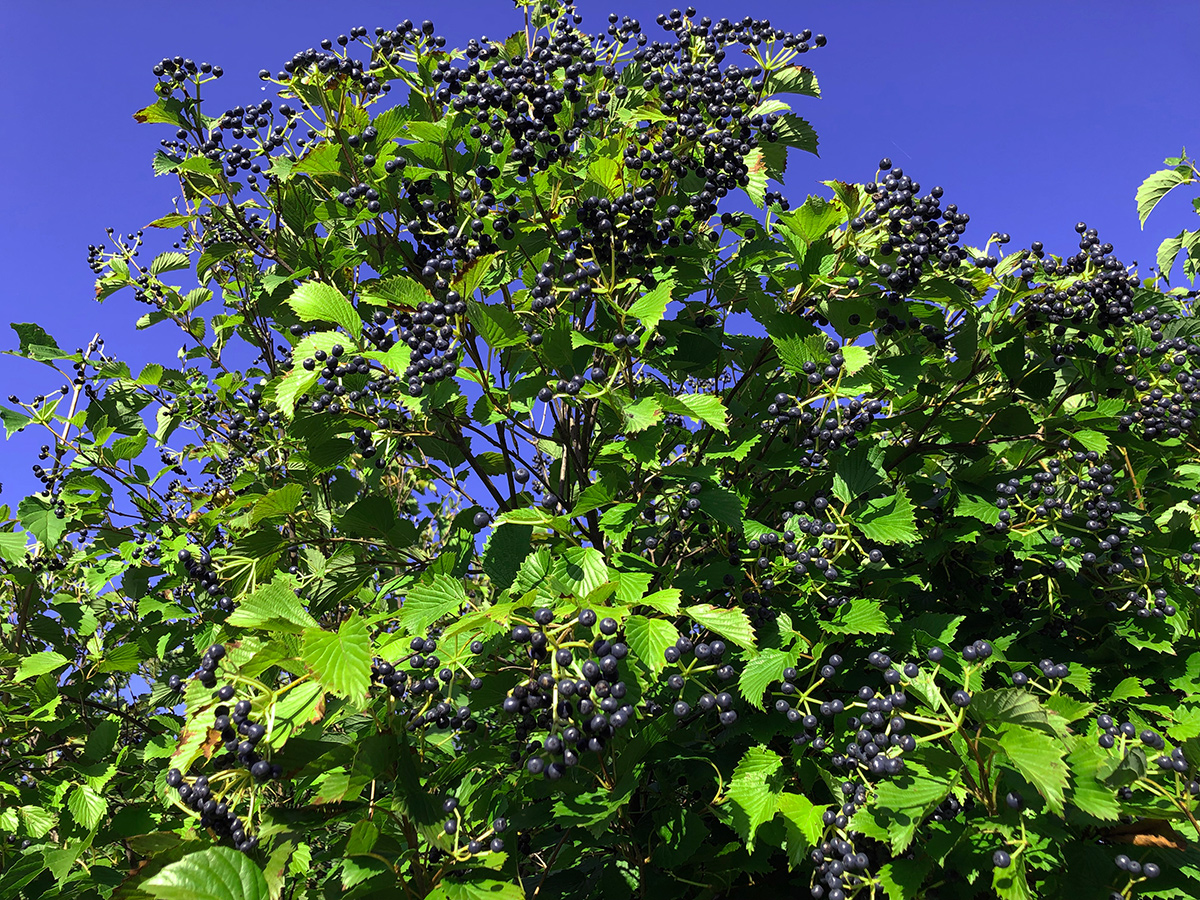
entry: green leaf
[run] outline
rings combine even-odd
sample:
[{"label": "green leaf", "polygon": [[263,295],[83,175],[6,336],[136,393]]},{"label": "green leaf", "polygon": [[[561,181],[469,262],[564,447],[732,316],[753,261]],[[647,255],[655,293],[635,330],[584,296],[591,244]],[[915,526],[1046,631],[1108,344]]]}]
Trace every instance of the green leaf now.
[{"label": "green leaf", "polygon": [[270,900],[267,882],[262,872],[247,855],[227,847],[213,847],[187,856],[165,867],[155,875],[138,886],[140,890],[151,895],[158,900]]},{"label": "green leaf", "polygon": [[426,900],[525,900],[526,893],[517,885],[509,882],[503,882],[490,877],[468,878],[457,876],[452,878],[445,878],[426,896]]},{"label": "green leaf", "polygon": [[74,787],[67,799],[67,806],[73,818],[86,830],[90,830],[96,827],[107,810],[107,801],[88,784],[81,784]]},{"label": "green leaf", "polygon": [[55,651],[43,651],[21,658],[14,681],[18,682],[50,672],[54,671],[68,664],[70,660]]},{"label": "green leaf", "polygon": [[813,70],[803,65],[786,65],[771,70],[767,78],[764,93],[768,95],[773,94],[797,94],[816,98],[820,98],[820,90]]},{"label": "green leaf", "polygon": [[1025,854],[1019,854],[1014,857],[1007,868],[993,868],[992,888],[999,900],[1036,900],[1037,896],[1030,888],[1026,875]]},{"label": "green leaf", "polygon": [[625,403],[620,407],[623,419],[623,429],[626,434],[635,434],[649,428],[662,418],[662,410],[657,397],[645,397],[634,403]]},{"label": "green leaf", "polygon": [[149,270],[153,276],[172,271],[185,270],[190,268],[190,259],[186,254],[178,252],[165,252],[157,255],[151,262]]},{"label": "green leaf", "polygon": [[304,631],[303,661],[313,670],[326,688],[344,697],[357,699],[365,694],[370,684],[371,642],[365,621],[355,613],[341,623],[337,634],[316,628],[309,628]]},{"label": "green leaf", "polygon": [[695,420],[704,422],[719,431],[728,434],[728,426],[726,422],[726,410],[720,397],[715,395],[699,394],[682,394],[675,396],[659,395],[658,400],[659,405],[664,412],[686,415]]},{"label": "green leaf", "polygon": [[744,499],[731,490],[721,487],[706,485],[699,496],[700,504],[700,511],[735,530],[739,530],[743,527],[746,503]]},{"label": "green leaf", "polygon": [[275,581],[260,588],[247,597],[241,600],[227,619],[229,625],[298,634],[317,626],[317,622],[304,608],[300,600],[294,593],[295,580],[288,576],[278,576]]},{"label": "green leaf", "polygon": [[1000,733],[999,744],[1013,765],[1044,797],[1050,810],[1059,816],[1063,816],[1064,792],[1068,785],[1068,769],[1063,761],[1065,749],[1059,740],[1040,731],[1015,725],[1008,725]]},{"label": "green leaf", "polygon": [[765,194],[768,182],[767,162],[765,154],[761,148],[755,147],[742,158],[746,169],[747,182],[742,188],[756,207],[763,208],[765,201]]},{"label": "green leaf", "polygon": [[560,559],[555,562],[554,579],[563,592],[582,599],[598,587],[610,580],[609,572],[603,554],[596,548],[571,547],[563,551]]},{"label": "green leaf", "polygon": [[287,301],[297,316],[306,321],[324,321],[340,325],[356,339],[360,338],[362,329],[362,321],[357,310],[335,287],[318,281],[308,281],[296,288]]},{"label": "green leaf", "polygon": [[1121,806],[1116,797],[1115,788],[1104,783],[1097,777],[1101,767],[1112,755],[1090,739],[1079,743],[1071,753],[1068,760],[1073,779],[1073,787],[1070,797],[1071,803],[1088,816],[1110,822],[1118,820],[1121,812]]},{"label": "green leaf", "polygon": [[969,717],[976,722],[991,724],[1010,724],[1036,728],[1049,728],[1049,719],[1046,710],[1035,696],[1027,690],[1016,688],[999,689],[979,691],[973,694],[968,712]]},{"label": "green leaf", "polygon": [[902,486],[890,497],[870,501],[867,510],[854,522],[868,539],[882,543],[893,543],[910,544],[916,542],[918,536],[912,504]]},{"label": "green leaf", "polygon": [[911,844],[918,828],[927,815],[949,795],[960,776],[956,768],[950,765],[931,767],[909,760],[901,774],[879,782],[873,809],[857,812],[850,826],[861,815],[869,815],[878,823],[884,826],[894,854],[903,854]]},{"label": "green leaf", "polygon": [[1088,430],[1072,431],[1071,437],[1084,447],[1087,450],[1092,450],[1102,454],[1107,452],[1109,448],[1109,440],[1107,436],[1099,432]]},{"label": "green leaf", "polygon": [[255,503],[250,516],[251,525],[255,525],[266,519],[289,514],[295,510],[304,492],[304,487],[299,484],[289,484],[268,493]]},{"label": "green leaf", "polygon": [[915,859],[895,858],[881,866],[878,872],[880,882],[887,892],[888,900],[915,900],[922,895],[921,889],[927,875],[933,867],[935,860],[927,856],[920,856]]},{"label": "green leaf", "polygon": [[778,809],[780,789],[773,778],[782,766],[782,760],[776,752],[757,746],[748,749],[736,767],[726,794],[728,798],[735,806],[734,827],[746,843],[748,851],[753,851],[756,832],[761,825],[773,819]]},{"label": "green leaf", "polygon": [[794,868],[800,864],[807,851],[821,842],[824,832],[822,817],[826,808],[813,804],[804,794],[784,793],[778,797],[778,813],[784,820],[790,866]]},{"label": "green leaf", "polygon": [[723,637],[746,649],[753,649],[755,645],[755,633],[745,612],[741,609],[721,609],[708,604],[689,606],[685,611],[694,621]]},{"label": "green leaf", "polygon": [[420,584],[412,588],[404,599],[398,618],[409,633],[424,634],[432,625],[445,616],[457,614],[460,608],[467,604],[467,597],[460,581],[448,575],[436,574],[430,583]]},{"label": "green leaf", "polygon": [[886,473],[882,466],[882,452],[876,447],[861,445],[840,459],[834,474],[833,491],[836,497],[844,503],[850,503],[861,495],[872,491],[886,483]]},{"label": "green leaf", "polygon": [[634,656],[653,673],[661,672],[667,665],[664,653],[670,647],[674,646],[680,636],[675,626],[668,622],[639,615],[633,615],[626,619],[624,625],[625,640]]},{"label": "green leaf", "polygon": [[789,147],[794,147],[819,156],[818,149],[818,137],[811,124],[801,117],[791,114],[782,115],[773,132],[779,142]]},{"label": "green leaf", "polygon": [[627,312],[641,321],[647,333],[652,333],[665,314],[668,305],[671,299],[671,293],[675,286],[671,280],[661,280],[655,288],[645,293],[631,305]]},{"label": "green leaf", "polygon": [[599,520],[600,527],[603,533],[616,544],[621,544],[638,522],[638,509],[635,503],[623,503],[611,507],[602,514]]},{"label": "green leaf", "polygon": [[1157,171],[1146,178],[1137,190],[1135,197],[1140,227],[1144,230],[1144,224],[1150,213],[1169,191],[1179,186],[1191,183],[1193,179],[1191,165],[1181,165],[1174,168]]},{"label": "green leaf", "polygon": [[50,501],[37,496],[28,496],[18,503],[18,517],[23,527],[32,534],[45,546],[55,546],[66,530],[67,521],[57,517],[54,506]]},{"label": "green leaf", "polygon": [[871,598],[857,597],[837,607],[831,621],[822,623],[823,630],[835,634],[884,634],[892,629],[882,607],[881,601]]},{"label": "green leaf", "polygon": [[[632,603],[648,606],[667,616],[676,616],[679,612],[682,593],[680,589],[668,588],[637,598]],[[629,578],[631,573],[622,573],[622,582]]]},{"label": "green leaf", "polygon": [[484,545],[482,563],[484,571],[498,588],[506,589],[513,584],[521,563],[531,551],[533,528],[530,526],[506,523],[492,529]]},{"label": "green leaf", "polygon": [[502,348],[525,343],[526,339],[517,316],[502,304],[486,304],[475,302],[468,302],[468,319],[489,345],[496,348]]},{"label": "green leaf", "polygon": [[764,710],[763,698],[770,683],[781,680],[783,669],[796,663],[797,652],[775,649],[767,649],[747,663],[739,676],[738,685],[742,696],[757,709]]}]

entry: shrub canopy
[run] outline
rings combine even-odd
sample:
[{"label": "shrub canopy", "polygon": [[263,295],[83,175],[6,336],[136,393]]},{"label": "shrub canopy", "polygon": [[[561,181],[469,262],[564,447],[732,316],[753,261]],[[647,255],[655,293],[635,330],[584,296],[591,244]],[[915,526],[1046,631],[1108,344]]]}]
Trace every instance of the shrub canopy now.
[{"label": "shrub canopy", "polygon": [[[820,898],[1196,897],[1200,892],[1193,767],[1200,763],[1198,592],[1200,346],[1188,291],[1141,280],[1082,222],[1073,253],[963,244],[968,214],[885,159],[871,183],[824,182],[828,192],[790,202],[779,191],[792,149],[816,153],[817,135],[788,105],[820,95],[813,71],[798,61],[825,37],[672,10],[654,41],[628,16],[591,36],[570,7],[537,3],[514,36],[449,50],[430,22],[351,32],[261,73],[278,96],[209,116],[199,94],[222,70],[177,57],[155,66],[157,99],[135,118],[175,129],[153,158],[155,174],[179,178],[180,202],[141,232],[90,249],[98,300],[127,289],[146,307],[137,328],[177,328],[187,345],[135,373],[97,340],[71,354],[35,323],[15,324],[20,355],[56,369],[66,386],[2,409],[7,432],[47,429],[41,492],[3,509],[0,795],[0,897],[303,898],[747,897],[799,891]],[[1139,215],[1196,172],[1182,156],[1138,191]],[[1163,271],[1185,250],[1194,276],[1192,234],[1163,243]],[[165,232],[174,248],[140,257]],[[744,193],[757,212],[730,211]]]}]

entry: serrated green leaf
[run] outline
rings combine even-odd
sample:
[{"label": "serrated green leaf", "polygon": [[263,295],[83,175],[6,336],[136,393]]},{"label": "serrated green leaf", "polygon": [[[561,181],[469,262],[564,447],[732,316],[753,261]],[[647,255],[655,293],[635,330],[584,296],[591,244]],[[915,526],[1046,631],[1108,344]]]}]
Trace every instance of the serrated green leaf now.
[{"label": "serrated green leaf", "polygon": [[299,634],[317,625],[316,620],[310,615],[294,592],[295,580],[288,576],[278,576],[275,581],[260,588],[239,602],[227,620],[229,625],[247,628],[260,628],[288,633]]},{"label": "serrated green leaf", "polygon": [[868,539],[882,543],[912,544],[918,539],[912,503],[902,487],[891,497],[870,501],[867,509],[854,522]]},{"label": "serrated green leaf", "polygon": [[190,260],[187,255],[179,252],[165,252],[157,255],[151,262],[149,270],[152,275],[158,275],[166,272],[190,269]]},{"label": "serrated green leaf", "polygon": [[516,578],[521,563],[531,551],[533,530],[531,526],[507,523],[493,528],[486,541],[483,550],[482,565],[493,584],[502,589],[506,589],[512,585]]},{"label": "serrated green leaf", "polygon": [[774,778],[782,766],[782,759],[774,752],[762,747],[751,747],[744,754],[735,770],[726,793],[729,799],[735,806],[734,827],[745,842],[749,851],[753,851],[756,833],[760,826],[774,818],[777,811],[781,788]]},{"label": "serrated green leaf", "polygon": [[994,725],[1011,724],[1029,727],[1048,727],[1049,721],[1047,712],[1037,698],[1027,690],[1016,688],[977,691],[973,696],[967,713],[973,721]]},{"label": "serrated green leaf", "polygon": [[468,306],[468,320],[491,347],[502,348],[525,343],[526,339],[517,316],[502,304],[486,304],[471,302]]},{"label": "serrated green leaf", "polygon": [[57,670],[70,662],[66,657],[54,651],[43,651],[21,658],[14,681],[18,683],[27,679]]},{"label": "serrated green leaf", "polygon": [[999,744],[1013,765],[1044,797],[1050,810],[1060,817],[1063,813],[1064,793],[1068,785],[1068,769],[1063,760],[1066,753],[1061,741],[1042,732],[1010,724],[1000,731]]},{"label": "serrated green leaf", "polygon": [[263,498],[256,502],[251,512],[250,521],[251,525],[255,525],[266,519],[289,514],[295,510],[299,503],[304,491],[303,485],[298,484],[288,484],[267,494]]},{"label": "serrated green leaf", "polygon": [[667,665],[664,653],[667,648],[674,646],[679,637],[678,631],[671,623],[658,619],[652,619],[637,614],[627,618],[624,623],[625,640],[634,656],[653,673],[661,672]]},{"label": "serrated green leaf", "polygon": [[821,842],[825,827],[822,820],[824,808],[814,804],[804,795],[792,793],[782,793],[778,798],[778,813],[784,820],[789,866],[794,868],[801,864],[808,850]]},{"label": "serrated green leaf", "polygon": [[1156,206],[1168,192],[1177,187],[1191,183],[1193,179],[1191,165],[1181,165],[1171,169],[1159,170],[1146,178],[1136,191],[1135,197],[1140,227],[1144,229],[1145,221]]},{"label": "serrated green leaf", "polygon": [[699,394],[680,394],[675,396],[659,395],[658,404],[663,411],[688,416],[694,420],[703,422],[723,433],[728,434],[727,413],[721,398],[715,395]]},{"label": "serrated green leaf", "polygon": [[[909,760],[901,774],[880,782],[871,811],[875,820],[885,825],[887,837],[895,854],[902,854],[907,850],[924,818],[948,796],[960,777],[959,772],[948,764],[943,766],[928,766]],[[857,813],[852,823],[859,817]]]},{"label": "serrated green leaf", "polygon": [[790,651],[779,649],[766,649],[746,663],[738,679],[739,690],[744,698],[756,708],[760,710],[764,710],[763,698],[768,687],[772,682],[781,681],[783,668],[794,665],[798,657],[798,651]]},{"label": "serrated green leaf", "polygon": [[[680,608],[682,593],[680,589],[671,588],[660,590],[648,595],[642,596],[632,601],[633,603],[648,606],[665,615],[670,616],[678,615]],[[626,580],[627,574],[623,572],[622,583]]]},{"label": "serrated green leaf", "polygon": [[90,830],[96,827],[107,810],[107,801],[88,784],[80,784],[73,788],[67,799],[67,806],[73,818],[86,830]]},{"label": "serrated green leaf", "polygon": [[754,630],[745,612],[741,609],[721,609],[708,604],[689,606],[685,611],[694,621],[724,638],[746,649],[754,649],[756,637]]},{"label": "serrated green leaf", "polygon": [[470,879],[464,877],[444,878],[426,897],[426,900],[525,900],[526,893],[516,884],[500,881],[490,877],[482,877]]},{"label": "serrated green leaf", "polygon": [[1115,788],[1105,784],[1096,777],[1100,768],[1110,757],[1109,752],[1100,747],[1092,740],[1081,741],[1070,754],[1068,761],[1073,778],[1070,802],[1085,814],[1102,821],[1117,821],[1122,809],[1116,797]]},{"label": "serrated green leaf", "polygon": [[890,631],[891,627],[880,601],[872,598],[856,597],[836,608],[831,621],[822,623],[823,630],[835,634],[882,634]]},{"label": "serrated green leaf", "polygon": [[1025,861],[1025,853],[1013,857],[1009,866],[1005,868],[993,868],[992,888],[999,900],[1036,900],[1037,896],[1031,889],[1028,883]]},{"label": "serrated green leaf", "polygon": [[432,625],[445,616],[458,613],[459,609],[467,604],[467,597],[464,588],[459,580],[444,574],[436,574],[430,583],[420,584],[411,589],[402,604],[398,619],[410,634],[424,634]]},{"label": "serrated green leaf", "polygon": [[288,298],[287,303],[303,321],[323,321],[340,325],[356,339],[361,337],[362,321],[357,310],[335,287],[318,281],[308,281],[298,286]]},{"label": "serrated green leaf", "polygon": [[365,694],[370,684],[371,642],[365,621],[355,613],[343,622],[336,633],[314,628],[304,629],[303,660],[314,672],[327,689],[344,697],[355,699]]},{"label": "serrated green leaf", "polygon": [[578,598],[584,598],[594,590],[609,580],[609,571],[602,553],[596,548],[571,547],[564,550],[560,559],[556,561],[554,569],[554,578],[561,590]]},{"label": "serrated green leaf", "polygon": [[267,882],[262,872],[247,855],[227,847],[213,847],[187,856],[165,867],[149,879],[138,885],[139,889],[159,900],[270,900]]},{"label": "serrated green leaf", "polygon": [[637,318],[641,321],[647,334],[652,333],[665,314],[675,284],[669,280],[661,280],[656,287],[645,293],[632,304],[628,310],[628,314]]}]

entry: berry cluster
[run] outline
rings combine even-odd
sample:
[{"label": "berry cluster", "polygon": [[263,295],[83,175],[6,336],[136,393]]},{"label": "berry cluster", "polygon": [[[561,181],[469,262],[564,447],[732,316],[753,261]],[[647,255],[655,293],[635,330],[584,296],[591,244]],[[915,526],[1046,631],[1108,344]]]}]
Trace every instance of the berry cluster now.
[{"label": "berry cluster", "polygon": [[[465,849],[468,856],[474,856],[490,850],[493,854],[503,852],[505,845],[504,840],[497,835],[507,830],[507,820],[501,817],[493,821],[491,829],[474,838],[469,839]],[[443,802],[442,811],[452,817],[443,822],[443,833],[455,837],[457,848],[462,829],[462,817],[458,798],[449,795]],[[489,838],[493,834],[498,836]]]},{"label": "berry cluster", "polygon": [[[727,649],[725,642],[717,638],[709,642],[699,641],[687,636],[680,636],[673,647],[667,647],[664,653],[667,664],[681,664],[683,672],[669,675],[666,683],[672,691],[683,692],[689,681],[695,682],[699,676],[711,671],[720,682],[728,682],[736,676],[733,665],[720,662]],[[680,720],[690,717],[689,721],[716,709],[720,726],[731,726],[739,716],[734,708],[732,695],[726,691],[712,691],[702,684],[700,696],[695,700],[697,713],[694,717],[692,705],[681,697],[673,703],[672,712]]]},{"label": "berry cluster", "polygon": [[[1044,658],[1038,662],[1038,668],[1047,679],[1056,680],[1061,680],[1070,676],[1070,666],[1065,663],[1056,663],[1048,658]],[[1012,683],[1017,687],[1025,686],[1031,682],[1028,674],[1023,671],[1018,671],[1012,675]]]},{"label": "berry cluster", "polygon": [[[583,609],[576,620],[553,629],[554,611],[544,607],[534,612],[534,628],[521,623],[512,628],[511,641],[525,647],[525,656],[536,663],[551,661],[551,670],[536,672],[528,681],[517,685],[502,703],[502,713],[516,718],[515,738],[524,744],[528,772],[556,780],[579,761],[580,752],[603,752],[608,744],[637,714],[634,705],[624,701],[628,688],[621,678],[620,663],[628,654],[628,646],[620,640],[618,623],[612,618],[599,619],[594,610]],[[573,638],[575,624],[588,629],[597,626],[599,633],[590,645],[590,657],[580,662],[569,645],[581,643]],[[534,729],[548,729],[544,740],[529,740]],[[520,758],[522,752],[514,751],[514,758]]]},{"label": "berry cluster", "polygon": [[239,851],[249,854],[258,846],[258,836],[247,836],[246,825],[227,802],[214,794],[208,777],[202,775],[188,781],[177,767],[167,771],[166,785],[177,790],[179,799],[186,807],[199,814],[198,828],[209,829],[219,837],[228,837]]},{"label": "berry cluster", "polygon": [[438,300],[419,303],[415,313],[404,313],[398,317],[399,339],[410,347],[412,352],[410,364],[405,372],[411,396],[420,396],[424,385],[432,384],[451,376],[457,371],[457,358],[451,347],[456,334],[454,318],[466,314],[466,303],[455,290],[447,291],[445,302]]},{"label": "berry cluster", "polygon": [[[212,565],[212,558],[208,549],[202,549],[199,558],[195,558],[187,548],[178,551],[178,559],[184,565],[189,577],[198,583],[199,588],[216,601],[217,608],[223,611],[232,611],[234,605],[232,599],[226,596],[217,574]],[[202,672],[199,678],[206,687],[212,687],[215,683],[214,671],[216,663],[221,657],[211,658],[206,654],[201,663]],[[212,666],[206,669],[205,660],[211,661]]]},{"label": "berry cluster", "polygon": [[[1030,254],[1020,262],[1020,278],[1027,284],[1031,283],[1039,268],[1046,279],[1061,279],[1085,274],[1090,268],[1094,274],[1088,279],[1075,278],[1064,288],[1061,284],[1047,283],[1040,292],[1025,297],[1022,301],[1022,315],[1031,333],[1041,333],[1044,321],[1055,325],[1054,335],[1060,337],[1066,334],[1069,325],[1078,329],[1093,319],[1103,329],[1123,325],[1134,314],[1133,296],[1139,285],[1136,277],[1113,255],[1113,246],[1109,243],[1100,244],[1096,229],[1089,229],[1084,221],[1075,225],[1075,231],[1081,235],[1080,252],[1059,262],[1054,259],[1046,260],[1042,242],[1032,242]],[[994,266],[997,262],[992,257],[988,262]]]},{"label": "berry cluster", "polygon": [[[867,853],[856,849],[855,843],[863,840],[861,833],[847,832],[848,840],[836,835],[824,841],[810,852],[810,858],[815,866],[815,883],[811,890],[811,897],[832,900],[842,900],[853,895],[857,888],[865,882],[864,876],[872,863]],[[847,799],[840,812],[826,811],[823,818],[824,824],[844,829],[848,819],[866,799],[865,789],[847,781],[842,787]]]}]

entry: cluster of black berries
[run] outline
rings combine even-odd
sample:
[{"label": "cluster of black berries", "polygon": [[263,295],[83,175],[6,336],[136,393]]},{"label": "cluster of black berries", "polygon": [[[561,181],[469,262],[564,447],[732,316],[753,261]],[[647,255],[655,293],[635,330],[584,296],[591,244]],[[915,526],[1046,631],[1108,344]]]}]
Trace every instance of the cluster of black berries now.
[{"label": "cluster of black berries", "polygon": [[[250,720],[252,708],[250,701],[243,699],[236,702],[232,710],[223,703],[214,709],[214,723],[212,727],[220,733],[227,754],[213,758],[217,768],[228,768],[237,763],[248,769],[252,777],[259,782],[281,778],[283,773],[282,766],[263,759],[256,749],[266,734],[265,726]],[[217,693],[218,698],[226,702],[233,699],[235,693],[232,685],[224,685]]]},{"label": "cluster of black berries", "polygon": [[[1131,722],[1116,723],[1110,714],[1100,714],[1097,718],[1097,724],[1102,732],[1098,739],[1099,746],[1105,749],[1111,749],[1119,736],[1129,740],[1139,739],[1143,744],[1160,753],[1154,762],[1163,770],[1187,774],[1191,769],[1181,746],[1174,747],[1169,754],[1162,753],[1166,748],[1165,742],[1161,735],[1149,728],[1141,730],[1140,734]],[[1193,795],[1200,794],[1200,782],[1192,778],[1188,783],[1188,792]]]},{"label": "cluster of black berries", "polygon": [[1042,242],[1032,242],[1030,254],[1022,260],[1020,277],[1027,285],[1032,281],[1040,268],[1045,278],[1052,279],[1082,275],[1090,265],[1094,273],[1090,279],[1077,279],[1065,288],[1047,283],[1042,291],[1022,299],[1022,309],[1029,331],[1041,334],[1044,321],[1055,324],[1054,335],[1060,337],[1066,335],[1068,325],[1078,328],[1092,320],[1104,330],[1109,326],[1121,326],[1134,315],[1133,296],[1139,285],[1136,277],[1113,254],[1113,246],[1109,243],[1100,244],[1096,229],[1088,229],[1087,224],[1079,221],[1074,228],[1081,235],[1080,252],[1061,261],[1046,260]]},{"label": "cluster of black berries", "polygon": [[[1114,859],[1115,866],[1120,869],[1134,876],[1142,875],[1148,879],[1157,878],[1161,873],[1161,867],[1152,861],[1144,864],[1132,859],[1125,854],[1118,854]],[[1123,894],[1115,892],[1119,896],[1124,898]]]},{"label": "cluster of black berries", "polygon": [[[798,689],[795,683],[800,676],[798,670],[791,665],[783,670],[781,680],[775,692],[782,695],[775,700],[774,707],[776,712],[784,714],[791,725],[801,725],[802,730],[793,735],[792,740],[796,746],[811,745],[814,750],[820,751],[826,749],[826,739],[816,733],[819,720],[815,715],[793,708],[788,698],[797,694]],[[832,678],[843,661],[841,655],[833,654],[826,665],[821,668],[822,678]]]},{"label": "cluster of black berries", "polygon": [[[215,600],[217,608],[223,611],[231,611],[234,607],[232,599],[225,595],[217,574],[212,567],[212,558],[208,549],[202,549],[199,558],[195,558],[187,548],[178,551],[178,559],[184,566],[188,574],[209,597]],[[213,679],[213,685],[206,682],[204,673],[199,677],[206,687],[212,687],[216,682],[211,670],[207,670],[208,676]],[[213,660],[213,669],[220,656]],[[204,665],[202,660],[202,671]]]},{"label": "cluster of black berries", "polygon": [[[733,665],[720,662],[727,649],[725,641],[717,639],[707,642],[680,635],[674,646],[666,648],[664,654],[667,664],[680,664],[684,672],[671,674],[667,679],[667,685],[672,691],[683,692],[689,681],[696,682],[700,676],[711,671],[720,682],[728,682],[736,676]],[[672,705],[672,712],[680,720],[687,719],[691,721],[716,709],[718,722],[723,726],[729,726],[738,720],[737,710],[733,708],[733,696],[727,691],[711,691],[706,684],[700,684],[700,695],[695,702],[695,716],[691,704],[681,697]]]},{"label": "cluster of black berries", "polygon": [[[497,836],[507,830],[507,820],[500,816],[494,820],[490,830],[478,838],[473,838],[469,840],[466,847],[467,853],[473,856],[489,850],[495,854],[504,851],[504,840]],[[448,835],[458,835],[461,830],[462,817],[459,811],[459,800],[453,796],[448,796],[442,803],[443,812],[452,816],[443,823],[443,831]],[[487,836],[492,834],[498,835],[488,840]]]},{"label": "cluster of black berries", "polygon": [[[395,713],[408,715],[408,730],[434,727],[468,734],[479,727],[469,707],[451,702],[451,695],[456,676],[453,670],[443,665],[441,659],[436,655],[438,630],[434,629],[425,637],[414,637],[409,644],[411,654],[393,663],[378,659],[374,661],[371,672],[373,681],[382,684],[397,702]],[[468,690],[478,690],[482,685],[482,680],[476,676],[467,683]],[[477,641],[472,644],[472,652],[482,652],[483,644]],[[435,704],[432,700],[433,696],[439,698]],[[400,669],[405,664],[409,669]]]},{"label": "cluster of black berries", "polygon": [[[598,627],[599,633],[592,642],[590,657],[579,663],[570,647],[557,646],[543,630],[553,623],[553,611],[544,607],[534,612],[535,629],[521,623],[513,627],[510,637],[517,644],[525,647],[525,656],[537,663],[553,658],[553,671],[542,671],[514,688],[501,704],[503,713],[516,719],[515,738],[524,743],[527,771],[556,780],[579,761],[580,752],[602,752],[614,736],[636,716],[635,706],[624,701],[628,688],[621,678],[620,663],[628,654],[628,646],[620,640],[618,623],[612,618],[599,619],[592,609],[581,610],[576,623],[584,628]],[[535,729],[545,729],[549,732],[545,740],[528,740]],[[514,761],[522,756],[521,751],[513,751]]]},{"label": "cluster of black berries", "polygon": [[[1065,663],[1056,663],[1047,657],[1039,661],[1038,666],[1044,677],[1054,680],[1061,680],[1070,676],[1070,666]],[[1028,674],[1023,671],[1018,671],[1012,675],[1012,683],[1017,686],[1026,686],[1030,681]]]},{"label": "cluster of black berries", "polygon": [[199,815],[198,829],[210,829],[219,837],[228,837],[239,851],[249,854],[258,846],[258,836],[247,836],[246,825],[224,800],[214,795],[206,776],[198,776],[188,783],[178,768],[171,768],[166,775],[166,784],[178,791],[180,801]]},{"label": "cluster of black berries", "polygon": [[[1138,406],[1122,415],[1117,422],[1120,431],[1139,430],[1142,437],[1151,441],[1168,441],[1190,433],[1200,414],[1200,345],[1184,336],[1164,337],[1163,328],[1176,317],[1158,312],[1157,306],[1151,306],[1143,313],[1133,314],[1135,324],[1148,323],[1154,345],[1139,348],[1136,340],[1129,337],[1114,358],[1113,372],[1138,392]],[[1147,368],[1140,370],[1139,362]]]},{"label": "cluster of black berries", "polygon": [[[867,853],[857,850],[854,843],[863,835],[850,831],[846,835],[855,841],[836,836],[824,841],[810,852],[810,858],[815,865],[814,882],[810,892],[814,898],[827,898],[831,900],[843,900],[854,893],[865,880],[863,876],[872,864]],[[844,828],[849,816],[867,800],[865,790],[861,785],[856,787],[852,782],[845,782],[842,787],[843,791],[850,790],[840,812],[826,811],[823,820],[826,825],[833,825],[839,829]]]},{"label": "cluster of black berries", "polygon": [[[226,654],[226,648],[220,644],[214,644],[205,651],[200,661],[198,673],[195,677],[205,688],[214,688],[217,681],[216,671],[220,661]],[[182,553],[187,551],[179,551]]]},{"label": "cluster of black berries", "polygon": [[[858,690],[857,699],[865,704],[866,710],[858,716],[851,716],[845,724],[855,732],[846,743],[844,752],[833,756],[830,763],[839,769],[858,769],[865,778],[877,779],[902,773],[906,767],[901,754],[915,750],[917,745],[914,737],[906,733],[907,723],[900,711],[907,705],[907,696],[900,690],[883,696],[865,684]],[[883,668],[896,677],[884,679],[891,685],[899,681],[899,673],[895,669],[885,668],[891,664],[888,658]],[[834,705],[829,704],[829,715],[834,714]],[[889,748],[895,748],[896,755],[888,755]],[[886,660],[886,654],[879,655]],[[880,660],[874,664],[879,667]]]},{"label": "cluster of black berries", "polygon": [[196,63],[191,59],[178,56],[171,58],[164,58],[153,67],[153,74],[160,79],[160,85],[169,91],[175,85],[190,80],[198,79],[200,75],[211,75],[215,78],[220,78],[224,72],[220,66],[214,66],[207,62]]},{"label": "cluster of black berries", "polygon": [[[926,265],[944,271],[954,271],[969,258],[967,252],[956,245],[971,218],[952,204],[941,210],[942,187],[935,186],[924,196],[920,196],[921,186],[899,168],[892,170],[891,161],[886,158],[880,161],[880,168],[888,173],[880,182],[867,184],[864,188],[874,201],[874,208],[850,222],[851,231],[858,232],[886,218],[888,238],[879,251],[884,258],[896,253],[895,267],[885,262],[866,277],[870,281],[880,283],[889,306],[897,306],[902,300],[902,295],[918,283]],[[918,319],[906,322],[893,315],[886,306],[876,310],[876,317],[882,321],[880,334],[890,334],[908,327],[914,329],[921,327]],[[928,330],[925,335],[939,345],[944,345],[947,336]],[[859,256],[858,265],[865,270],[871,263],[870,259]],[[849,287],[859,287],[858,277],[850,279]]]},{"label": "cluster of black berries", "polygon": [[447,292],[445,301],[436,300],[420,303],[415,313],[404,313],[398,317],[399,339],[410,347],[412,352],[409,366],[405,372],[411,396],[420,396],[423,385],[433,384],[453,375],[457,370],[457,355],[453,348],[455,330],[454,317],[466,314],[466,302],[453,290]]}]

